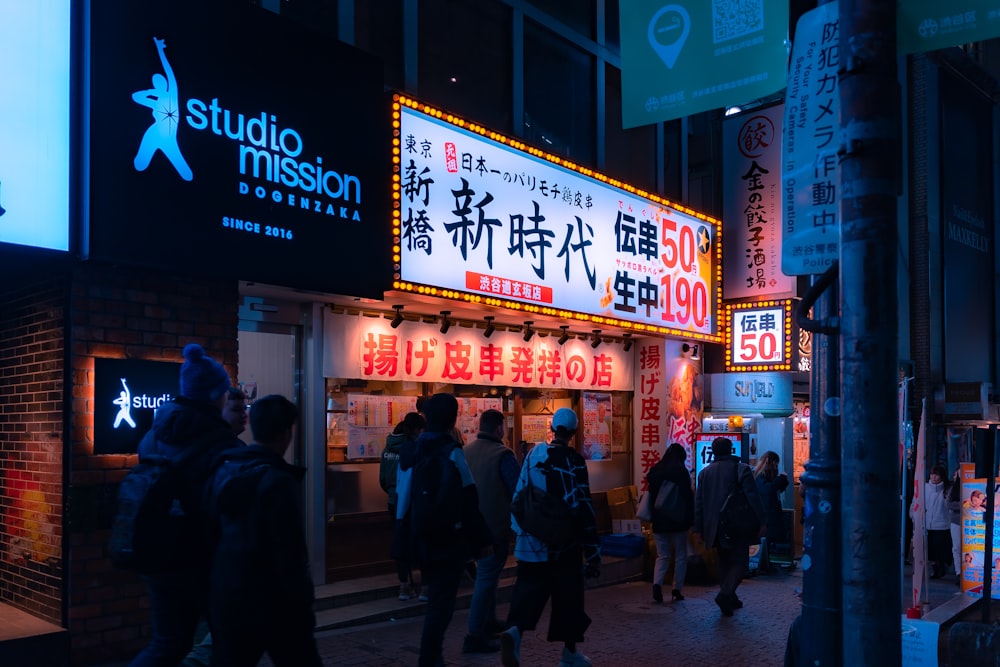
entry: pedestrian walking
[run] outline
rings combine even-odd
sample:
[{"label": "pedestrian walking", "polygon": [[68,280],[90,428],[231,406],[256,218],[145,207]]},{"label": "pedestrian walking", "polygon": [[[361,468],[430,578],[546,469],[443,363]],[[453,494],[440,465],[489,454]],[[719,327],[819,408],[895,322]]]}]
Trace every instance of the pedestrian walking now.
[{"label": "pedestrian walking", "polygon": [[[937,579],[944,576],[952,558],[951,529],[951,517],[948,504],[948,494],[945,486],[946,468],[939,464],[932,467],[928,481],[924,486],[923,508],[925,513],[925,528],[927,535],[928,559],[932,565],[931,579]],[[911,506],[911,518],[915,509]]]},{"label": "pedestrian walking", "polygon": [[701,540],[708,547],[714,547],[718,552],[720,591],[715,600],[724,616],[732,616],[735,609],[742,608],[743,604],[736,591],[748,567],[750,541],[731,541],[723,536],[720,530],[720,517],[723,507],[731,493],[741,489],[757,518],[758,536],[764,520],[763,507],[751,469],[732,454],[732,441],[724,437],[716,437],[712,444],[713,462],[699,473],[695,494],[694,531],[696,540]]},{"label": "pedestrian walking", "polygon": [[687,568],[689,532],[694,520],[694,494],[690,474],[685,466],[686,452],[680,443],[672,443],[666,450],[663,457],[652,467],[647,475],[647,493],[651,494],[651,507],[656,507],[659,494],[669,492],[663,483],[675,485],[676,489],[673,493],[675,506],[661,511],[652,511],[652,531],[657,553],[655,564],[652,595],[655,602],[659,603],[663,601],[662,586],[673,562],[673,584],[671,592],[672,601],[684,601],[683,590]]},{"label": "pedestrian walking", "polygon": [[785,523],[784,512],[781,501],[781,495],[790,485],[787,474],[779,471],[780,456],[775,451],[767,451],[759,458],[754,470],[754,477],[764,510],[765,536],[767,549],[761,557],[761,572],[770,569],[770,562],[767,558],[779,548],[788,547],[789,538]]},{"label": "pedestrian walking", "polygon": [[[229,425],[234,435],[238,436],[245,431],[248,423],[248,416],[247,395],[240,387],[232,386],[227,390],[227,399],[221,413],[223,418]],[[200,621],[195,634],[196,644],[181,663],[179,667],[209,667],[211,660],[213,641],[206,617]]]},{"label": "pedestrian walking", "polygon": [[277,667],[322,667],[315,640],[314,587],[310,570],[304,523],[300,508],[301,484],[306,469],[286,462],[284,457],[292,441],[299,410],[284,396],[271,395],[255,400],[249,413],[253,444],[226,451],[212,481],[210,504],[213,531],[218,535],[212,567],[209,620],[212,630],[212,667],[255,667],[265,651]]},{"label": "pedestrian walking", "polygon": [[[396,518],[398,501],[397,482],[400,454],[405,447],[415,451],[417,438],[424,429],[425,425],[424,417],[419,412],[410,412],[405,415],[403,420],[396,425],[391,435],[387,436],[385,448],[380,458],[379,479],[380,486],[387,494],[387,505],[389,516],[393,519],[394,545],[399,543],[395,533],[408,531],[409,527],[406,521]],[[413,580],[411,563],[408,555],[402,551],[391,555],[395,560],[399,585],[398,600],[405,601],[418,597],[419,591]]]},{"label": "pedestrian walking", "polygon": [[477,488],[479,508],[494,538],[490,553],[478,559],[474,586],[468,618],[468,631],[463,643],[463,653],[485,653],[499,651],[499,642],[493,637],[502,628],[496,617],[496,595],[499,579],[507,560],[511,544],[510,505],[517,483],[521,467],[512,450],[505,445],[506,419],[500,410],[490,409],[480,414],[477,438],[464,447],[464,453]]},{"label": "pedestrian walking", "polygon": [[[523,464],[515,494],[525,493],[527,498],[533,498],[532,487],[542,491],[543,495],[520,520],[515,516],[511,523],[516,536],[517,575],[508,616],[508,627],[500,636],[503,667],[518,667],[520,663],[520,646],[524,633],[535,629],[547,602],[551,599],[550,620],[547,639],[551,642],[564,642],[559,667],[588,667],[593,663],[577,648],[592,620],[584,611],[584,577],[599,577],[601,558],[586,462],[570,445],[578,429],[578,416],[570,408],[560,408],[554,413],[551,424],[553,442],[536,444]],[[527,525],[569,524],[571,529],[564,543],[556,543],[554,535],[527,532]],[[569,516],[553,523],[544,513],[563,514],[557,509],[560,502],[568,506]],[[533,512],[541,516],[529,516]]]},{"label": "pedestrian walking", "polygon": [[144,436],[138,447],[139,459],[158,454],[174,460],[191,451],[192,446],[203,451],[185,459],[184,486],[187,492],[181,499],[182,510],[197,528],[186,551],[203,557],[177,563],[174,569],[144,576],[150,595],[152,635],[148,645],[130,662],[130,667],[175,667],[191,649],[198,621],[207,611],[211,547],[202,528],[208,523],[203,498],[213,459],[224,450],[243,445],[221,414],[230,384],[229,375],[223,366],[206,354],[202,346],[192,343],[184,347],[178,397],[157,409],[151,430]]},{"label": "pedestrian walking", "polygon": [[397,516],[410,522],[408,541],[404,547],[420,567],[427,598],[418,667],[435,667],[443,664],[442,647],[445,633],[454,613],[458,588],[465,563],[488,547],[493,540],[479,510],[477,490],[463,453],[451,434],[457,420],[458,404],[454,396],[442,393],[431,396],[422,406],[427,428],[418,437],[417,446],[412,453],[404,449],[401,453],[397,485],[398,501]]}]

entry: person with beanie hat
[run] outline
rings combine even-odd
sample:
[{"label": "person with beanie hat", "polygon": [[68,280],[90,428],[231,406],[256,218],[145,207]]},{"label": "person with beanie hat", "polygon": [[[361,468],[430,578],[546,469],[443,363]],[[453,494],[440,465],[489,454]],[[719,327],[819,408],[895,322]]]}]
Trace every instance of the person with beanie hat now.
[{"label": "person with beanie hat", "polygon": [[[139,460],[154,455],[175,458],[194,447],[201,451],[188,458],[181,472],[188,494],[180,499],[184,514],[194,517],[195,525],[208,525],[204,499],[206,486],[215,459],[223,451],[243,444],[234,434],[232,428],[222,417],[222,410],[228,397],[230,378],[224,367],[205,353],[201,345],[192,342],[183,348],[184,362],[179,370],[180,390],[176,398],[157,409],[152,426],[138,446]],[[206,612],[212,546],[208,543],[206,531],[199,530],[186,549],[188,555],[170,571],[144,576],[150,593],[152,636],[148,644],[131,663],[130,667],[174,667],[180,663],[191,648],[199,617]]]}]

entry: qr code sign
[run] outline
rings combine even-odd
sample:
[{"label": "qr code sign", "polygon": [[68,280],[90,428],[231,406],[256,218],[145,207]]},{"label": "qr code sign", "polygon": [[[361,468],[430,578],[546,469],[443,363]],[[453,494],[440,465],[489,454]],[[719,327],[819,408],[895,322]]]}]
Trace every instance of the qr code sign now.
[{"label": "qr code sign", "polygon": [[717,44],[721,42],[734,39],[764,30],[764,0],[712,0],[713,22],[713,41]]}]

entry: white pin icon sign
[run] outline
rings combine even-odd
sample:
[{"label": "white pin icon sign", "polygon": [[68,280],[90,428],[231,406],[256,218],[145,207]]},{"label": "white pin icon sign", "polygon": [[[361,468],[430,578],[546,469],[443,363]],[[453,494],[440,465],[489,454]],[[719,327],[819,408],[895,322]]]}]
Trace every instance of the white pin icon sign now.
[{"label": "white pin icon sign", "polygon": [[668,68],[672,69],[690,32],[690,17],[686,9],[679,5],[667,5],[658,10],[651,19],[648,28],[648,40],[652,48]]}]

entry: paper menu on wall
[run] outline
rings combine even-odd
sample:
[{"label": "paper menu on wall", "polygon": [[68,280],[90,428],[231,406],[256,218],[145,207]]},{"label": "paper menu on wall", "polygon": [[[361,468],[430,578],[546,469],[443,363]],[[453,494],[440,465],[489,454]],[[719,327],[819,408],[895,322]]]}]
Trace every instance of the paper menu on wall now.
[{"label": "paper menu on wall", "polygon": [[392,396],[357,394],[348,394],[348,421],[351,426],[364,427],[385,427],[394,428],[405,416],[409,412],[416,411],[416,396]]}]

